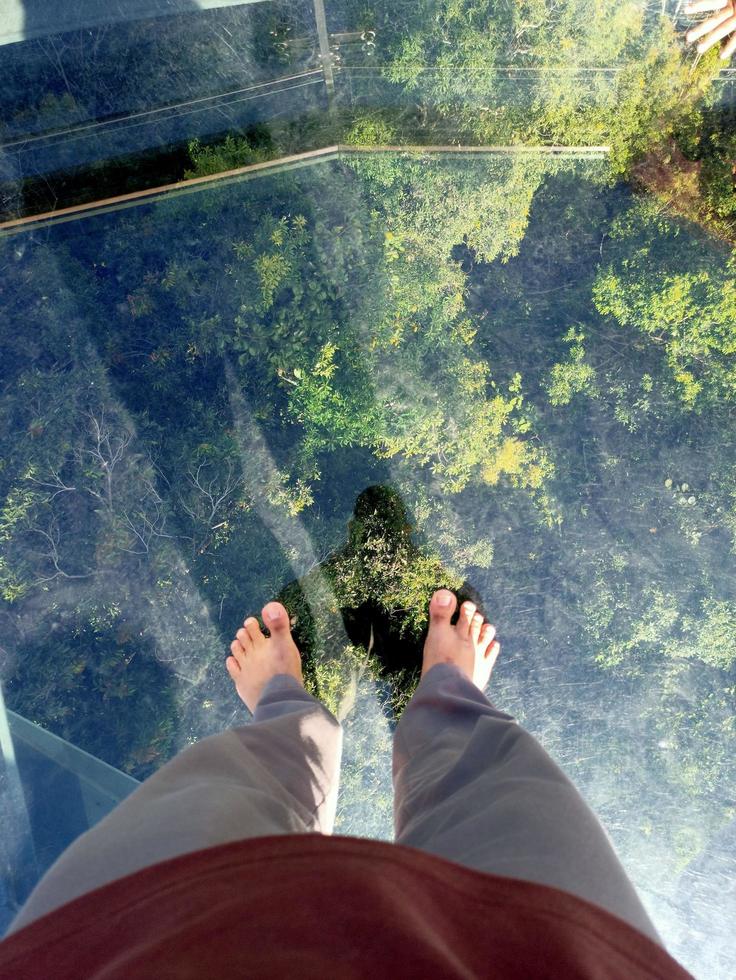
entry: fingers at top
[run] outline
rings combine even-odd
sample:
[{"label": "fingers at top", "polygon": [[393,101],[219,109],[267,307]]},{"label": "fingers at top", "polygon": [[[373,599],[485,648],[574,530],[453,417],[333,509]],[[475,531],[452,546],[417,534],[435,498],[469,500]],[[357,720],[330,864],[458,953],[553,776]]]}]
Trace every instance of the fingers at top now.
[{"label": "fingers at top", "polygon": [[724,47],[719,57],[724,60],[728,60],[733,55],[736,50],[736,33],[734,33],[734,37],[730,39]]},{"label": "fingers at top", "polygon": [[688,43],[695,41],[699,38],[708,33],[731,18],[733,12],[729,9],[714,16],[698,24],[689,30],[685,36]]},{"label": "fingers at top", "polygon": [[684,9],[684,13],[687,15],[695,14],[703,11],[718,10],[730,6],[731,0],[696,0],[696,2],[687,4]]},{"label": "fingers at top", "polygon": [[736,16],[730,15],[724,20],[722,15],[720,19],[723,22],[718,26],[702,41],[697,45],[697,50],[702,54],[723,38],[736,29]]}]

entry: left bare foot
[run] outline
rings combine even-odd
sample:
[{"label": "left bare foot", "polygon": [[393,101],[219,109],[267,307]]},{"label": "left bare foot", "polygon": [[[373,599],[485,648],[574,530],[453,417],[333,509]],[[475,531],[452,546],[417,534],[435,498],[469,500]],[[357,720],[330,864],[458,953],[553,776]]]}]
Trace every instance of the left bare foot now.
[{"label": "left bare foot", "polygon": [[303,686],[303,678],[301,666],[301,655],[292,638],[287,610],[280,602],[272,601],[262,608],[263,620],[272,635],[267,638],[263,633],[255,617],[248,617],[236,634],[236,638],[231,644],[231,656],[226,659],[226,667],[239,695],[253,715],[266,683],[277,674],[285,673],[294,676]]}]

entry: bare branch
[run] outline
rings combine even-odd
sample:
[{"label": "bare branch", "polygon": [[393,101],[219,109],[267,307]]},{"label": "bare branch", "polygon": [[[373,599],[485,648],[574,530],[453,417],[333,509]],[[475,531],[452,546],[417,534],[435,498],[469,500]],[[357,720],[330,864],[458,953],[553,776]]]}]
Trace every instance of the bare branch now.
[{"label": "bare branch", "polygon": [[75,491],[78,489],[72,486],[67,486],[53,467],[49,466],[50,471],[54,482],[42,481],[30,476],[27,478],[39,486],[56,490],[48,499],[47,503],[51,502],[59,493]]},{"label": "bare branch", "polygon": [[[142,545],[143,550],[136,550],[124,548],[119,549],[132,554],[147,554],[151,540],[155,537],[174,539],[179,536],[169,534],[164,531],[167,515],[164,502],[153,485],[149,480],[145,480],[144,485],[146,493],[141,502],[143,508],[133,515],[137,520],[136,524],[127,511],[123,512],[120,518],[125,527],[129,529]],[[153,508],[151,514],[149,505]]]},{"label": "bare branch", "polygon": [[48,532],[38,527],[30,528],[31,532],[41,535],[46,541],[48,546],[46,551],[35,553],[40,557],[45,558],[54,566],[55,574],[36,580],[38,585],[61,576],[66,579],[80,579],[94,576],[94,571],[81,574],[70,574],[60,567],[60,557],[58,549],[60,541],[60,532],[56,518],[52,517]]},{"label": "bare branch", "polygon": [[203,518],[182,501],[182,505],[185,511],[196,520],[203,520],[211,527],[216,515],[227,499],[239,487],[243,485],[243,479],[235,475],[232,459],[227,459],[227,474],[222,482],[217,475],[206,483],[201,470],[207,465],[206,461],[201,462],[198,467],[196,473],[192,473],[191,469],[187,470],[187,475],[194,486],[204,498],[205,504],[205,509],[209,509],[207,515]]},{"label": "bare branch", "polygon": [[85,488],[91,495],[102,501],[111,512],[113,507],[113,473],[117,465],[124,456],[133,436],[132,431],[118,425],[114,427],[105,419],[105,410],[101,409],[98,417],[90,411],[83,413],[91,422],[90,432],[93,442],[92,448],[80,448],[76,453],[78,460],[82,462],[82,456],[90,456],[98,465],[104,478],[104,495],[91,487]]}]

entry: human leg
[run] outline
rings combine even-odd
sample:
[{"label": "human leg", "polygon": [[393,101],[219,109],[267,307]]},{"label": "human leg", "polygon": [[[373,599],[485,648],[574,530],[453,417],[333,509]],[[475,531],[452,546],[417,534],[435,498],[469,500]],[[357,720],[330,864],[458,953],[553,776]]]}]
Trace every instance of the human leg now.
[{"label": "human leg", "polygon": [[567,891],[607,909],[663,945],[620,861],[603,826],[572,783],[532,735],[507,714],[496,709],[467,673],[448,658],[429,665],[395,730],[393,761],[395,842],[418,848],[480,871],[537,882]]},{"label": "human leg", "polygon": [[102,820],[70,845],[40,880],[7,931],[15,931],[78,896],[142,868],[182,854],[236,840],[285,833],[332,833],[336,810],[343,735],[341,725],[321,703],[308,693],[293,674],[277,673],[261,685],[252,723],[200,740],[177,755],[149,778]]}]

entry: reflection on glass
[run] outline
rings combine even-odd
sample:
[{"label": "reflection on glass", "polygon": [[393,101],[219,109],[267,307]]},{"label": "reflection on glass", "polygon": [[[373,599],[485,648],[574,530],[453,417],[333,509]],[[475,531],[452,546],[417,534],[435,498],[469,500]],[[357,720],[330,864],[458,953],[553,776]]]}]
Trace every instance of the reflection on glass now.
[{"label": "reflection on glass", "polygon": [[[170,15],[88,27],[58,23],[6,48],[0,192],[9,219],[120,192],[272,161],[271,168],[35,224],[8,226],[0,244],[1,350],[0,583],[7,727],[1,729],[3,792],[13,819],[17,895],[81,831],[188,743],[247,719],[224,667],[229,642],[245,616],[278,597],[291,612],[308,688],[344,721],[345,747],[336,833],[391,839],[391,732],[418,679],[428,598],[441,585],[473,598],[497,626],[503,649],[491,682],[493,700],[537,735],[600,816],[669,949],[701,980],[733,973],[736,590],[732,573],[736,536],[733,137],[725,88],[711,87],[717,50],[693,64],[678,47],[672,23],[632,4],[566,4],[551,13],[517,2],[468,11],[464,5],[403,5],[293,5],[199,5]],[[42,744],[64,770],[56,792],[76,807],[79,823],[46,820],[27,788],[53,782],[31,751]],[[280,166],[281,156],[340,143],[342,148]],[[397,151],[400,145],[447,145],[444,152]]]},{"label": "reflection on glass", "polygon": [[605,186],[601,161],[523,155],[349,155],[18,234],[4,241],[5,301],[15,327],[4,346],[3,597],[18,626],[7,682],[8,707],[140,780],[189,742],[231,724],[240,716],[222,654],[243,616],[278,594],[294,615],[310,688],[344,718],[348,739],[336,831],[390,839],[390,723],[417,682],[427,598],[440,583],[475,596],[498,623],[505,653],[494,672],[494,697],[543,740],[601,816],[663,931],[675,930],[676,882],[730,818],[733,744],[728,677],[736,658],[736,602],[728,570],[733,543],[729,333],[736,295],[728,249],[658,210],[651,200]]}]

